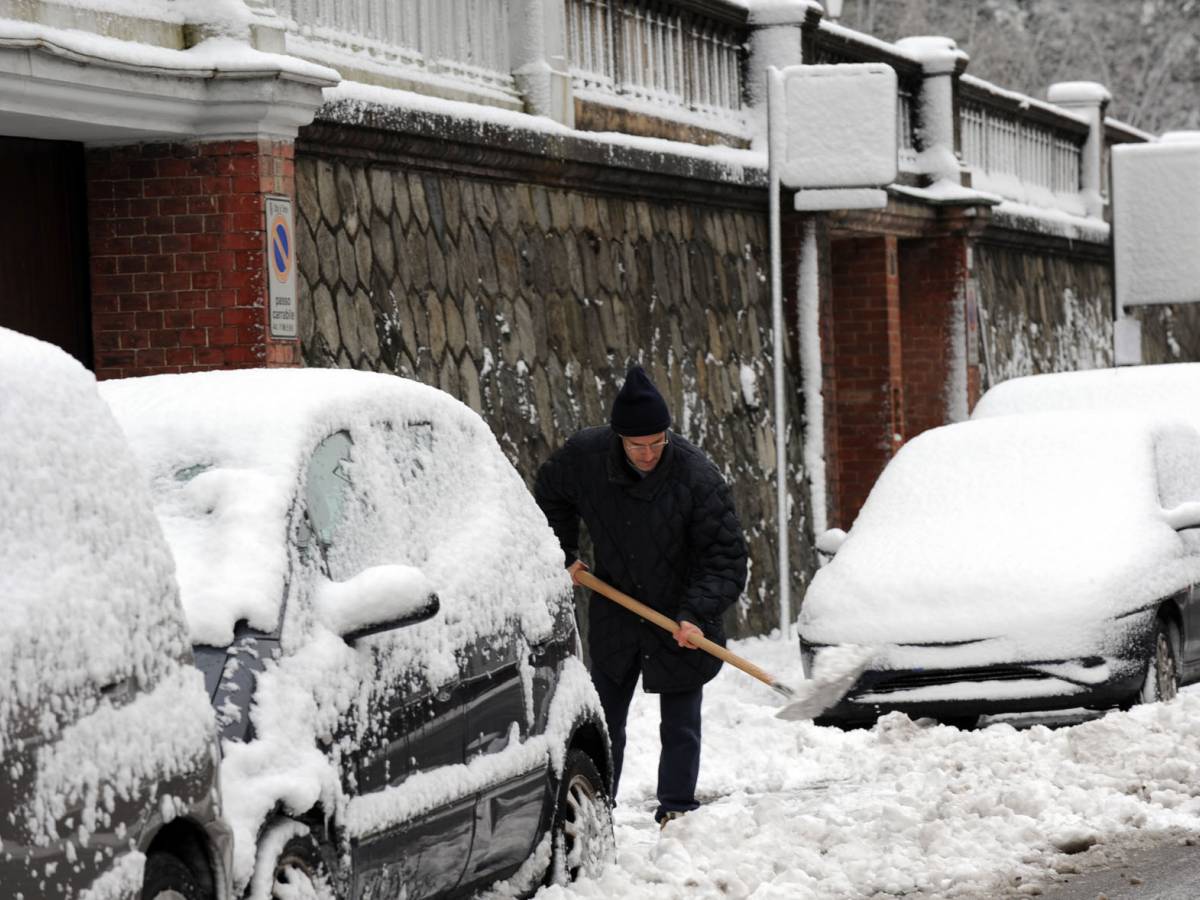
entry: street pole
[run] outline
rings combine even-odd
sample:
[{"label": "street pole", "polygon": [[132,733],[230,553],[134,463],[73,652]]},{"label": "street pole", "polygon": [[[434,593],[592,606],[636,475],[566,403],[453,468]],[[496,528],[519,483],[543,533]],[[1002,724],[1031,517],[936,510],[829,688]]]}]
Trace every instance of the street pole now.
[{"label": "street pole", "polygon": [[782,157],[781,148],[776,146],[777,139],[782,144],[783,134],[777,134],[776,117],[782,110],[783,79],[780,70],[773,66],[767,68],[767,102],[769,219],[773,352],[774,400],[778,536],[779,606],[781,638],[788,639],[791,619],[788,502],[786,478],[786,412],[785,393],[784,322],[782,290],[781,245],[781,227],[779,163]]}]

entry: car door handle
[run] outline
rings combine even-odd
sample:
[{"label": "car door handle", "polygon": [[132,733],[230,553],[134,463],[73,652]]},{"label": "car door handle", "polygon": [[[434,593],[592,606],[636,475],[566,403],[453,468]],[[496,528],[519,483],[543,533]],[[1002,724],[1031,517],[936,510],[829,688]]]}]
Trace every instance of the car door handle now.
[{"label": "car door handle", "polygon": [[127,678],[104,685],[100,689],[100,694],[111,699],[120,698],[127,698],[133,694],[135,685],[135,679],[132,675]]}]

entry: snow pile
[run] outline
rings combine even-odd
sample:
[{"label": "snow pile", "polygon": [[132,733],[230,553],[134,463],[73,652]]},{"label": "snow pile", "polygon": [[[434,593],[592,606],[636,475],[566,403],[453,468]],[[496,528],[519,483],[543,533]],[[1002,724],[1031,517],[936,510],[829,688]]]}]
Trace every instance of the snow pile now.
[{"label": "snow pile", "polygon": [[[893,643],[969,641],[984,638],[1003,639],[986,651],[1007,659],[1086,655],[1106,646],[1106,620],[1152,603],[1200,578],[1200,562],[1164,518],[1158,491],[1181,480],[1177,468],[1200,469],[1200,435],[1186,425],[1155,424],[1134,416],[1066,414],[983,419],[929,430],[908,443],[885,468],[835,559],[817,573],[802,610],[801,631],[813,642]],[[964,650],[954,665],[983,664]]]},{"label": "snow pile", "polygon": [[[1039,725],[1022,732],[1005,723],[968,733],[893,713],[869,731],[847,732],[773,718],[778,699],[765,687],[726,666],[705,695],[703,751],[698,796],[705,805],[659,832],[652,821],[658,750],[658,699],[638,691],[632,711],[617,815],[618,859],[601,873],[567,888],[544,888],[538,900],[569,898],[769,898],[807,900],[885,895],[976,898],[1036,893],[1082,867],[1111,844],[1151,840],[1157,832],[1200,832],[1200,695],[1186,693],[1172,703],[1142,707],[1055,731]],[[731,643],[732,649],[790,681],[802,678],[794,642],[758,638]]]}]

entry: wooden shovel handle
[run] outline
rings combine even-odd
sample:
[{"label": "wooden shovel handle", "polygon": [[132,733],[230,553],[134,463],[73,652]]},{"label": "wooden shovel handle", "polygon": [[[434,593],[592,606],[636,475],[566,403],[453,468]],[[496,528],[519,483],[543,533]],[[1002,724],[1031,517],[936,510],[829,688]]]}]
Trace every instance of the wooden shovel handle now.
[{"label": "wooden shovel handle", "polygon": [[[678,630],[679,624],[666,616],[597,578],[585,569],[581,569],[574,575],[578,583],[599,593],[633,612],[644,619],[672,633]],[[704,637],[691,637],[690,641],[694,646],[740,669],[746,673],[772,687],[777,685],[777,679],[757,666],[720,645]]]}]

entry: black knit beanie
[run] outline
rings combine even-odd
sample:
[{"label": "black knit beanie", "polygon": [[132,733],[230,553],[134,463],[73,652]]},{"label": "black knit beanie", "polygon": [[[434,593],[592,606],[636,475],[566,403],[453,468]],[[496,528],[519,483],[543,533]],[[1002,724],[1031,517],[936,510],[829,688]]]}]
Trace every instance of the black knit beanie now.
[{"label": "black knit beanie", "polygon": [[611,427],[620,435],[628,437],[646,436],[666,431],[670,427],[671,418],[665,401],[641,366],[636,365],[629,369],[623,386],[614,400],[611,415]]}]

